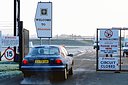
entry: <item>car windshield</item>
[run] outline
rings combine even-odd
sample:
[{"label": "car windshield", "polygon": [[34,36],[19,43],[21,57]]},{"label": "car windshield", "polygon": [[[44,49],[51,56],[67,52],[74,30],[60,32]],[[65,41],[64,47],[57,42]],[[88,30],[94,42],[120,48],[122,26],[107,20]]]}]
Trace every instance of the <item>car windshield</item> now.
[{"label": "car windshield", "polygon": [[32,48],[29,54],[30,55],[58,55],[59,53],[59,48],[53,46],[49,47],[44,47],[46,46],[42,47],[38,47]]}]

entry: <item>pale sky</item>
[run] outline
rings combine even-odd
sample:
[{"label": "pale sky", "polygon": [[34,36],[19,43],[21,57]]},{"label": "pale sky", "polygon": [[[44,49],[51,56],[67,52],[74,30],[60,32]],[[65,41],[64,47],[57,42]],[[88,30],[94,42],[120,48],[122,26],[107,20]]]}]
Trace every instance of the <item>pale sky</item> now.
[{"label": "pale sky", "polygon": [[[64,34],[73,34],[87,36],[94,36],[96,33],[96,29],[99,28],[103,28],[122,27],[128,27],[128,0],[21,0],[21,19],[24,23],[24,28],[28,29],[30,31],[30,35],[32,35],[36,34],[36,29],[34,20],[37,6],[37,3],[40,1],[44,2],[42,1],[48,2],[46,1],[51,1],[53,5],[53,36],[59,34],[57,35]],[[0,30],[8,30],[12,32],[14,31],[10,29],[13,29],[13,1],[15,0],[1,0],[0,7],[0,12],[1,10],[0,17]]]}]

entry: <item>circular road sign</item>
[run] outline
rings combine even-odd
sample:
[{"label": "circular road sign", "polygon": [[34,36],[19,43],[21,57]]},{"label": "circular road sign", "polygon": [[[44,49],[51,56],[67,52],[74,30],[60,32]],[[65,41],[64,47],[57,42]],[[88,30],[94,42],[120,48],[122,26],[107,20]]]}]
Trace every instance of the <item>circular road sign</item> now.
[{"label": "circular road sign", "polygon": [[6,53],[4,55],[7,60],[12,60],[14,58],[15,54],[14,50],[11,48],[7,48],[4,53]]},{"label": "circular road sign", "polygon": [[104,32],[105,37],[107,38],[111,38],[113,35],[113,34],[112,30],[108,29]]}]

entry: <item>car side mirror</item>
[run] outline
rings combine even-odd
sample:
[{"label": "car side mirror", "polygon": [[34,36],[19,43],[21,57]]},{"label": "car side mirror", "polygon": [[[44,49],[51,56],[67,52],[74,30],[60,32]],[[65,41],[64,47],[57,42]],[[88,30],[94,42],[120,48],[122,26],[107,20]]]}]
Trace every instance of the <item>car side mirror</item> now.
[{"label": "car side mirror", "polygon": [[73,57],[73,54],[68,54],[68,56]]}]

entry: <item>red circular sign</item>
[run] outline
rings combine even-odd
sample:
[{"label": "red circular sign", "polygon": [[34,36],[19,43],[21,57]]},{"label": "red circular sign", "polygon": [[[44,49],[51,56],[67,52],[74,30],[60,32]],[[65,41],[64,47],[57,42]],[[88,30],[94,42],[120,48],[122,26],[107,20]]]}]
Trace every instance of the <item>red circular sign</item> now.
[{"label": "red circular sign", "polygon": [[12,60],[14,58],[15,54],[14,50],[11,48],[7,48],[4,53],[4,57],[8,60]]},{"label": "red circular sign", "polygon": [[108,29],[104,32],[105,37],[110,38],[114,35],[113,34],[112,30]]}]

